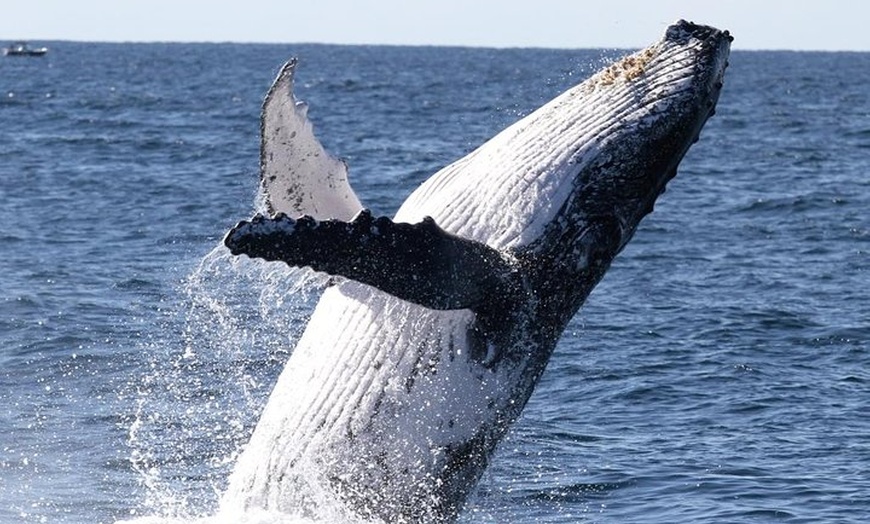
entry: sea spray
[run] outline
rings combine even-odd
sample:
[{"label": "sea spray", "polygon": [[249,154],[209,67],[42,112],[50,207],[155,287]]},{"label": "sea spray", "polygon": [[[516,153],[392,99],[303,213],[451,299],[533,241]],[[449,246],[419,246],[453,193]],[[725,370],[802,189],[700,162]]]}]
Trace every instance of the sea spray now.
[{"label": "sea spray", "polygon": [[[132,387],[135,392],[135,410],[127,434],[131,466],[137,474],[144,497],[133,513],[152,516],[140,522],[169,522],[164,519],[186,522],[213,514],[235,459],[248,439],[277,376],[307,320],[314,301],[327,283],[327,277],[312,272],[230,256],[226,249],[219,245],[201,259],[198,265],[176,286],[173,304],[161,313],[163,339],[144,342],[141,348],[145,369]],[[273,518],[255,519],[249,522],[285,522]]]}]

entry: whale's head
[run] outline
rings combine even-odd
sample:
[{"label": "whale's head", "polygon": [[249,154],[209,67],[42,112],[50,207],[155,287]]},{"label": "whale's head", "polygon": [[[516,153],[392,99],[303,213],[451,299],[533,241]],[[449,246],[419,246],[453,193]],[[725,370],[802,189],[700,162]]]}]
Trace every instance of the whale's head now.
[{"label": "whale's head", "polygon": [[523,249],[562,238],[562,250],[569,250],[586,228],[604,220],[607,230],[619,229],[610,251],[618,252],[630,239],[642,217],[647,214],[712,112],[718,99],[732,39],[728,32],[683,21],[671,25],[659,41],[610,65],[497,135],[472,153],[440,171],[413,193],[395,216],[398,221],[416,222],[428,215],[449,232],[499,248]]},{"label": "whale's head", "polygon": [[438,172],[409,197],[396,216],[396,221],[417,222],[428,214],[447,232],[514,254],[537,276],[539,296],[548,296],[558,314],[557,326],[573,314],[635,232],[642,218],[648,214],[714,110],[721,90],[732,38],[728,32],[679,20],[668,28],[660,40],[647,48],[618,60],[495,136],[472,153]]},{"label": "whale's head", "polygon": [[[619,237],[612,242],[615,252],[621,250],[631,238],[642,218],[650,212],[669,180],[675,176],[678,165],[691,145],[697,141],[702,127],[714,111],[722,86],[731,40],[729,33],[679,20],[668,28],[663,39],[649,48],[620,60],[597,74],[581,85],[575,95],[583,97],[593,114],[587,128],[591,138],[575,155],[573,160],[580,166],[573,178],[571,192],[556,215],[582,225],[604,221]],[[560,227],[551,223],[551,229]]]},{"label": "whale's head", "polygon": [[605,272],[611,262],[632,237],[641,219],[648,214],[714,110],[721,90],[732,38],[728,32],[679,20],[668,28],[661,39],[647,48],[618,60],[495,136],[480,148],[435,174],[408,198],[395,217],[397,221],[418,222],[427,214],[449,232],[500,250],[513,252],[540,276],[540,296],[557,297],[559,317],[570,318]]},{"label": "whale's head", "polygon": [[529,216],[527,223],[533,225],[522,232],[528,237],[519,251],[531,255],[532,262],[542,269],[541,290],[545,296],[562,297],[554,311],[559,324],[570,318],[634,234],[642,218],[650,213],[668,181],[675,176],[678,165],[714,111],[721,90],[732,38],[727,32],[681,21],[668,28],[662,40],[609,66],[557,100],[555,104],[577,104],[583,107],[581,120],[572,124],[582,136],[563,167],[541,175],[560,187],[555,196],[565,195],[558,208],[544,209],[540,216]]}]

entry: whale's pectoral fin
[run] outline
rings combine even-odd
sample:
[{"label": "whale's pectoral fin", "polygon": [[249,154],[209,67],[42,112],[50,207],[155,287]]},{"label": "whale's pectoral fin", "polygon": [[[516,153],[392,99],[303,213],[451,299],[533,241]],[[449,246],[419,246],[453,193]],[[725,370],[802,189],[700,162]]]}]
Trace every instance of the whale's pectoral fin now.
[{"label": "whale's pectoral fin", "polygon": [[284,213],[294,216],[309,215],[319,219],[334,218],[348,221],[363,208],[348,181],[347,165],[341,160],[330,155],[315,136],[312,124],[307,117],[307,105],[298,101],[293,94],[293,82],[296,60],[292,59],[283,66],[265,98],[262,109],[261,122],[260,182],[265,195],[267,208],[270,214]]},{"label": "whale's pectoral fin", "polygon": [[223,242],[233,253],[273,261],[282,261],[292,266],[309,266],[316,270],[349,278],[370,285],[399,298],[433,309],[467,309],[483,311],[495,304],[504,307],[522,293],[522,279],[520,271],[498,251],[481,243],[468,240],[445,232],[430,217],[417,224],[395,223],[387,217],[373,218],[369,211],[363,210],[350,222],[334,220],[318,221],[308,215],[295,220],[282,214],[271,219],[260,216],[241,222],[227,234]]}]

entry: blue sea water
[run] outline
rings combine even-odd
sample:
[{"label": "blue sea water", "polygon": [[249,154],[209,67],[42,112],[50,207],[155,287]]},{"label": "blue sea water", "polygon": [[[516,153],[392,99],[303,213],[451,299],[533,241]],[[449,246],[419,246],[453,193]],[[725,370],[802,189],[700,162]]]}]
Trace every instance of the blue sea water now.
[{"label": "blue sea water", "polygon": [[[210,513],[316,296],[284,267],[231,258],[219,245],[225,230],[254,210],[257,180],[259,104],[279,65],[292,54],[301,57],[296,92],[309,103],[318,134],[330,150],[349,160],[353,185],[365,205],[389,215],[421,180],[620,54],[601,50],[514,50],[294,45],[54,43],[44,59],[0,59],[0,522],[102,523],[152,516],[187,522]],[[569,327],[523,416],[502,446],[461,521],[465,523],[867,522],[870,517],[870,86],[870,53],[734,52],[719,107],[659,203]]]}]

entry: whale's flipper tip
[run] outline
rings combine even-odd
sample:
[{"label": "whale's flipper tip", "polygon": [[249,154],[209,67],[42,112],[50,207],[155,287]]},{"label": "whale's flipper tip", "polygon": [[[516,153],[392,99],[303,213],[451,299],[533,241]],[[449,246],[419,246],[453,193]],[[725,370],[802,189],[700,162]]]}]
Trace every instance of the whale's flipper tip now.
[{"label": "whale's flipper tip", "polygon": [[266,207],[270,214],[285,213],[292,216],[310,215],[319,219],[334,218],[348,220],[363,208],[348,181],[348,171],[346,163],[328,153],[314,134],[313,126],[308,118],[308,106],[297,100],[293,92],[293,83],[298,60],[292,57],[281,68],[266,96],[262,106],[261,121],[260,184],[265,195]]}]

